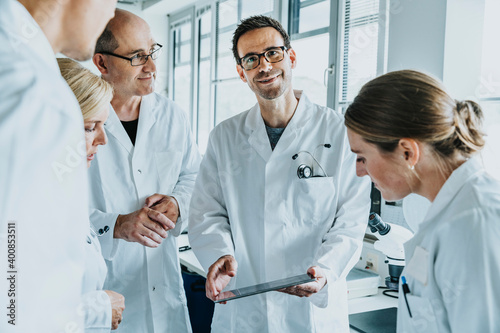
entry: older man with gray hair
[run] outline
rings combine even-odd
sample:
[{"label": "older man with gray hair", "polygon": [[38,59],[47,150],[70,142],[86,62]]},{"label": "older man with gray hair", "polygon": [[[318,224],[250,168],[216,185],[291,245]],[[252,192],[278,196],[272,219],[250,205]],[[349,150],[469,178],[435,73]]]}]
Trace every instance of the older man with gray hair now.
[{"label": "older man with gray hair", "polygon": [[156,78],[156,60],[162,47],[153,37],[147,23],[138,16],[123,10],[118,10],[98,41],[93,60],[105,80],[113,84],[114,92],[109,118],[106,124],[108,144],[102,147],[90,169],[91,203],[91,222],[99,229],[110,230],[100,238],[109,273],[104,288],[119,292],[125,296],[126,306],[119,332],[143,333],[172,332],[190,332],[191,329],[181,275],[176,238],[187,223],[189,202],[201,159],[190,131],[190,125],[186,114],[172,101],[154,92],[154,85]]}]

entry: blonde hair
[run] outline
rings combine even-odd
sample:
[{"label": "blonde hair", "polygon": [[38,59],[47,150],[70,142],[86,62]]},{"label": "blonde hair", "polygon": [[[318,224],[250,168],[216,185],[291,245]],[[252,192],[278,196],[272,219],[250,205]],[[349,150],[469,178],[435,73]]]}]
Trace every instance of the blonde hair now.
[{"label": "blonde hair", "polygon": [[449,96],[441,82],[425,74],[410,70],[402,70],[385,74],[372,80],[363,86],[356,98],[346,111],[345,118],[346,127],[363,137],[364,140],[377,146],[381,152],[392,153],[402,138],[411,138],[427,144],[431,147],[440,162],[447,166],[453,168],[454,160],[458,155],[467,158],[481,150],[485,144],[484,135],[481,129],[482,125],[483,114],[479,105],[472,101],[456,101]]},{"label": "blonde hair", "polygon": [[68,84],[78,100],[84,120],[89,119],[97,114],[111,102],[113,95],[113,89],[111,85],[100,77],[96,75],[75,61],[67,58],[59,58],[57,59],[61,74]]}]

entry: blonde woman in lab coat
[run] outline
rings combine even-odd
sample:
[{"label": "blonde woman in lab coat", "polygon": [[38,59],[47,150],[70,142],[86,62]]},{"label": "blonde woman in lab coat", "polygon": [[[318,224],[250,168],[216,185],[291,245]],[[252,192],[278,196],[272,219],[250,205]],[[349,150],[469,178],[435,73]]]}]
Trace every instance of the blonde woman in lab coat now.
[{"label": "blonde woman in lab coat", "polygon": [[[108,117],[109,104],[113,96],[113,89],[111,85],[73,60],[61,57],[58,62],[61,73],[78,100],[83,116],[85,132],[85,147],[87,159],[87,167],[89,167],[100,145],[106,144],[107,140],[104,128],[104,124]],[[104,333],[116,329],[121,321],[124,308],[124,298],[121,294],[108,290],[102,290],[107,271],[106,265],[101,254],[101,249],[96,230],[91,227],[87,236],[86,267],[83,282],[83,305],[82,309],[85,317],[85,332]]]},{"label": "blonde woman in lab coat", "polygon": [[422,73],[406,70],[386,74],[367,83],[346,111],[345,121],[352,150],[357,154],[356,172],[359,177],[369,175],[386,200],[399,200],[413,192],[428,199],[432,204],[425,218],[412,239],[405,244],[406,266],[402,274],[408,282],[404,289],[400,284],[397,332],[483,332],[500,332],[500,285],[497,281],[500,270],[500,183],[486,173],[479,154],[485,143],[481,126],[483,115],[480,106],[470,101],[456,101],[449,96],[440,82]]}]

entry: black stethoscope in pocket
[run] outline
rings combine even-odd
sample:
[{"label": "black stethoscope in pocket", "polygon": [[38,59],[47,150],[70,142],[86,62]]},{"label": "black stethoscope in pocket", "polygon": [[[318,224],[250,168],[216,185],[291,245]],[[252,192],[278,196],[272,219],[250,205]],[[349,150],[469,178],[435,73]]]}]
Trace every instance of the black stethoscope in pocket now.
[{"label": "black stethoscope in pocket", "polygon": [[315,177],[328,177],[328,176],[324,169],[319,162],[315,157],[315,156],[317,149],[322,147],[327,148],[331,148],[331,144],[321,144],[317,146],[312,154],[308,151],[300,151],[292,156],[292,160],[296,160],[301,153],[304,153],[310,155],[314,161],[318,165],[322,172],[323,172],[324,176],[320,176],[314,175],[314,169],[313,165],[301,164],[299,166],[297,170],[297,174],[299,179]]}]

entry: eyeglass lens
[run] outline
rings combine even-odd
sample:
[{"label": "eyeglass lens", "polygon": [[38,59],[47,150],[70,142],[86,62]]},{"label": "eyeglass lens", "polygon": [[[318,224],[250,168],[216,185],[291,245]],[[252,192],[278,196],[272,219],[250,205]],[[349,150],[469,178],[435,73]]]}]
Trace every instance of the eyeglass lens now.
[{"label": "eyeglass lens", "polygon": [[132,58],[132,66],[137,66],[145,64],[147,61],[148,57],[151,57],[152,60],[156,60],[159,56],[161,53],[161,47],[158,47],[149,54]]},{"label": "eyeglass lens", "polygon": [[[284,56],[284,51],[280,48],[275,48],[267,51],[263,54],[266,60],[270,63],[275,63],[280,61],[283,60]],[[250,55],[242,58],[241,62],[244,69],[246,70],[250,70],[256,68],[260,63],[260,59],[262,55],[262,54],[258,55]]]}]

